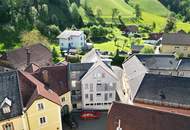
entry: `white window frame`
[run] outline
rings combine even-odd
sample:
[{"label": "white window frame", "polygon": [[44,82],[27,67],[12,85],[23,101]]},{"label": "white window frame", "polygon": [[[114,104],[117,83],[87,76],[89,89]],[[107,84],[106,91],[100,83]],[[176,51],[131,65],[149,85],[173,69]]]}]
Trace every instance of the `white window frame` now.
[{"label": "white window frame", "polygon": [[[38,102],[37,105],[37,110],[40,111],[41,111],[45,109],[45,106],[43,102]],[[43,108],[42,109],[40,108],[39,107],[40,104],[42,104]]]},{"label": "white window frame", "polygon": [[[46,124],[47,124],[48,121],[46,116],[43,116],[39,118],[39,122],[40,126]],[[41,118],[45,118],[45,122],[41,123]]]}]

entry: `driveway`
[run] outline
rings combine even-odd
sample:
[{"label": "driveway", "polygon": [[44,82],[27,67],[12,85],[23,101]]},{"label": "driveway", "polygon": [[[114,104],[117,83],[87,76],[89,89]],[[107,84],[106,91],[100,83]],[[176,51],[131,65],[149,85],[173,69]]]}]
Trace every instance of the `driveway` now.
[{"label": "driveway", "polygon": [[78,124],[78,128],[76,129],[71,129],[67,126],[64,124],[63,125],[63,130],[106,130],[107,113],[108,112],[101,112],[101,118],[92,120],[81,120],[80,118],[80,114],[81,113],[77,112],[72,114],[74,118]]}]

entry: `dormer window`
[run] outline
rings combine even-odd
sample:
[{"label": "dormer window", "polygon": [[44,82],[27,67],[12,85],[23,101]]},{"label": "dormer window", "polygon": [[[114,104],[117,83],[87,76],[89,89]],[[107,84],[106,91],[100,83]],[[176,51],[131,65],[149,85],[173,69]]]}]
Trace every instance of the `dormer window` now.
[{"label": "dormer window", "polygon": [[12,101],[6,97],[1,104],[0,108],[1,108],[4,114],[10,113],[11,111]]},{"label": "dormer window", "polygon": [[4,106],[2,109],[4,114],[9,113],[10,113],[10,106]]}]

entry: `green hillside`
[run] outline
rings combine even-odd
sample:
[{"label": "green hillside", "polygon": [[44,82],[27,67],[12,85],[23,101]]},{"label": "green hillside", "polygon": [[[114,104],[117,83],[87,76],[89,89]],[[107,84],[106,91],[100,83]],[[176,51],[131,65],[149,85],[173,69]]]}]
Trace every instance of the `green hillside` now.
[{"label": "green hillside", "polygon": [[[164,28],[166,22],[166,18],[170,12],[170,11],[165,8],[158,0],[130,0],[128,5],[126,2],[125,4],[124,0],[100,0],[102,1],[94,0],[86,0],[86,4],[87,3],[89,7],[91,7],[94,12],[95,15],[96,13],[96,9],[99,8],[102,10],[102,17],[107,23],[111,23],[112,11],[113,8],[117,8],[119,11],[122,17],[123,21],[127,24],[134,24],[134,21],[130,21],[130,19],[135,17],[135,10],[134,8],[135,4],[139,4],[141,9],[142,9],[142,20],[136,24],[147,24],[151,25],[154,21],[157,25],[156,30],[159,31]],[[189,32],[190,28],[189,24],[178,21],[177,24],[178,29],[183,29]],[[83,17],[84,21],[88,21],[89,20],[87,16],[84,13],[82,9],[80,9],[80,11]]]},{"label": "green hillside", "polygon": [[141,9],[146,12],[161,16],[169,16],[167,15],[171,12],[157,0],[130,0],[129,4],[132,5],[139,4]]}]

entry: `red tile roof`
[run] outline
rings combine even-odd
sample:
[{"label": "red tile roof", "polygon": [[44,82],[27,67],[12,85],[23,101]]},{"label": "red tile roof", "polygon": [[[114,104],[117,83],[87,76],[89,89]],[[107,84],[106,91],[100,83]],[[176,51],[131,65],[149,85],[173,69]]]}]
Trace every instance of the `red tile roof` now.
[{"label": "red tile roof", "polygon": [[109,111],[107,123],[107,130],[116,130],[119,124],[118,123],[120,119],[121,123],[121,126],[122,130],[189,130],[190,128],[190,123],[189,125],[190,120],[190,116],[186,116],[177,114],[175,113],[163,111],[161,110],[151,109],[143,106],[139,106],[124,104],[116,102],[115,101],[112,105],[111,110]]},{"label": "red tile roof", "polygon": [[169,107],[163,106],[159,106],[155,104],[146,104],[138,102],[133,103],[136,105],[134,106],[138,106],[148,108],[157,110],[161,111],[170,112],[183,115],[188,116],[186,115],[190,116],[190,109],[186,109],[178,108],[171,107],[167,106]]},{"label": "red tile roof", "polygon": [[[61,65],[63,66],[59,66],[45,67],[41,67],[39,70],[32,74],[35,77],[40,81],[45,84],[47,88],[49,88],[55,92],[60,96],[68,92],[69,90],[67,78],[67,66],[65,65]],[[48,83],[44,81],[43,74],[44,71],[48,71],[47,72]]]},{"label": "red tile roof", "polygon": [[58,95],[50,89],[45,87],[45,85],[30,74],[29,73],[20,71],[20,76],[21,78],[20,82],[21,86],[21,95],[22,93],[24,107],[28,108],[33,102],[35,100],[38,98],[42,97],[47,99],[59,105],[61,105],[61,103]]}]

